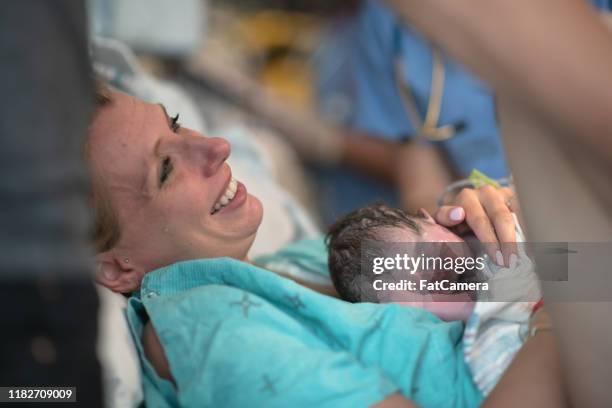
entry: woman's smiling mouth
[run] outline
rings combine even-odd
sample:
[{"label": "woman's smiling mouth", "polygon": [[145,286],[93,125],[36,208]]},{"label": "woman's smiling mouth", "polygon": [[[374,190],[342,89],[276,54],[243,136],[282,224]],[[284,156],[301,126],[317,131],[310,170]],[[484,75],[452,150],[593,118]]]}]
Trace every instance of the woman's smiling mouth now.
[{"label": "woman's smiling mouth", "polygon": [[234,198],[236,194],[238,183],[232,176],[224,193],[215,204],[211,213],[212,215],[218,211],[222,208],[229,204]]}]

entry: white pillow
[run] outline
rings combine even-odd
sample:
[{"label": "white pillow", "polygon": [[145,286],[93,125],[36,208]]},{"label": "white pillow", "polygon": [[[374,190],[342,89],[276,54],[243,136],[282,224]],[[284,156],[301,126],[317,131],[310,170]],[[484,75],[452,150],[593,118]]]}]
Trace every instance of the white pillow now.
[{"label": "white pillow", "polygon": [[139,358],[128,327],[125,311],[127,302],[126,298],[113,292],[106,288],[96,284],[100,300],[97,350],[98,358],[101,364],[105,404],[106,407],[116,407],[127,408],[139,406],[143,400]]}]

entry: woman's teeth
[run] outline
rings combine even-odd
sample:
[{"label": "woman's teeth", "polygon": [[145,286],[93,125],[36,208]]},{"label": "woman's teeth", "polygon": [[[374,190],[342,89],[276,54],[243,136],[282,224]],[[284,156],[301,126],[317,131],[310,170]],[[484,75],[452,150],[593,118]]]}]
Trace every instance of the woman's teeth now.
[{"label": "woman's teeth", "polygon": [[228,186],[222,197],[219,200],[214,206],[213,214],[228,204],[235,196],[237,188],[237,181],[232,177]]}]

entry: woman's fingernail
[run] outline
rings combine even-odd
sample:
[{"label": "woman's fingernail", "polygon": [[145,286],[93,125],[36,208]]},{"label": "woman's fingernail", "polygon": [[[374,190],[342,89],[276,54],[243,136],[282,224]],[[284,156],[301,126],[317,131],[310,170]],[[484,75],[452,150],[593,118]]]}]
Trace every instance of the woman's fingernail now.
[{"label": "woman's fingernail", "polygon": [[464,212],[463,208],[459,207],[455,207],[457,208],[452,209],[449,214],[449,218],[453,221],[459,221],[463,220],[464,216]]},{"label": "woman's fingernail", "polygon": [[518,258],[516,254],[512,253],[510,256],[509,261],[509,267],[512,269],[516,267],[518,262]]},{"label": "woman's fingernail", "polygon": [[496,257],[496,261],[497,265],[502,266],[504,266],[504,261],[503,256],[500,250],[497,250],[495,255]]}]

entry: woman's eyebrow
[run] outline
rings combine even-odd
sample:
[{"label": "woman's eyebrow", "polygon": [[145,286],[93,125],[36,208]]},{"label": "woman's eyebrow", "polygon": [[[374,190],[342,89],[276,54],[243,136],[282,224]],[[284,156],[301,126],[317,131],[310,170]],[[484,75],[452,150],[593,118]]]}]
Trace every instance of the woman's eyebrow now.
[{"label": "woman's eyebrow", "polygon": [[[166,119],[166,122],[169,128],[170,130],[171,128],[171,119],[169,116],[165,107],[162,103],[161,103],[156,104],[161,107]],[[156,158],[157,157],[159,156],[158,151],[160,143],[161,143],[162,137],[159,137],[156,142],[153,149],[153,154]]]},{"label": "woman's eyebrow", "polygon": [[170,129],[171,127],[171,119],[167,112],[167,111],[165,107],[162,103],[158,103],[158,104],[162,109],[166,118],[166,121],[169,127]]},{"label": "woman's eyebrow", "polygon": [[[157,158],[160,157],[159,150],[159,149],[163,136],[159,136],[161,137],[158,137],[153,148],[153,157]],[[171,120],[164,105],[161,103],[156,104],[161,107],[164,115],[168,126],[170,130],[171,128]],[[142,185],[142,191],[148,191],[148,177],[145,175]]]}]

